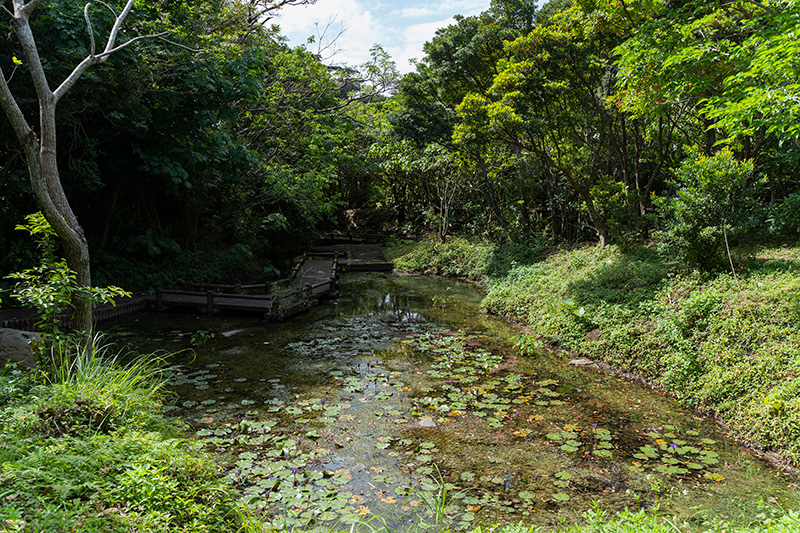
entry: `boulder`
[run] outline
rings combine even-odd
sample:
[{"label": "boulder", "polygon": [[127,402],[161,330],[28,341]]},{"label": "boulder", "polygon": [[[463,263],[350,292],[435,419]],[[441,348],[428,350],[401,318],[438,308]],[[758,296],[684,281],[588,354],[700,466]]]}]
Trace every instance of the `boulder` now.
[{"label": "boulder", "polygon": [[423,417],[425,418],[420,419],[418,423],[419,426],[425,428],[434,428],[436,427],[436,423],[433,419],[428,417]]},{"label": "boulder", "polygon": [[4,366],[8,362],[18,362],[23,368],[30,368],[36,365],[36,361],[29,341],[39,338],[37,333],[5,328],[0,328],[0,366]]}]

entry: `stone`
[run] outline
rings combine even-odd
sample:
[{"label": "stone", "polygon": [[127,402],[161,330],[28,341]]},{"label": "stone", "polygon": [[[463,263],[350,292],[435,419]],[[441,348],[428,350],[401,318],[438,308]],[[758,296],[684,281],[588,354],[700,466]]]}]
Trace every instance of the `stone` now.
[{"label": "stone", "polygon": [[596,366],[596,364],[593,360],[586,358],[578,358],[572,360],[567,364],[570,366]]},{"label": "stone", "polygon": [[29,368],[35,366],[36,362],[29,340],[30,341],[39,337],[37,333],[5,328],[0,328],[0,365],[4,365],[8,362],[18,362],[22,368]]},{"label": "stone", "polygon": [[418,423],[419,426],[425,428],[432,428],[436,427],[436,423],[435,422],[432,418],[426,417],[421,419],[420,419]]}]

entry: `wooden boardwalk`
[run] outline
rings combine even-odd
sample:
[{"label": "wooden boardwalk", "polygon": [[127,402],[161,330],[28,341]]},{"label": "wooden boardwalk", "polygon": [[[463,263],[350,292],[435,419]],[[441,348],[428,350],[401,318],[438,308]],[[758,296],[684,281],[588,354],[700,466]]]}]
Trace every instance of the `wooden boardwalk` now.
[{"label": "wooden boardwalk", "polygon": [[[224,311],[255,313],[263,315],[266,320],[280,320],[302,313],[321,300],[338,297],[340,273],[344,272],[391,271],[394,267],[383,255],[380,245],[366,243],[365,239],[351,237],[345,241],[341,238],[336,242],[315,248],[303,256],[294,268],[289,278],[270,283],[254,284],[187,284],[184,290],[173,290],[159,289],[152,295],[137,294],[130,298],[115,298],[116,305],[106,304],[94,307],[94,321],[102,322],[149,309],[164,310],[171,308],[181,308],[211,315]],[[35,310],[29,309],[8,310],[0,318],[0,327],[34,331],[39,318]],[[70,313],[64,312],[61,317],[61,329],[70,329]]]},{"label": "wooden boardwalk", "polygon": [[352,243],[344,243],[321,246],[316,247],[312,250],[311,254],[339,253],[343,258],[341,262],[343,272],[391,272],[394,268],[394,264],[388,261],[385,257],[380,246],[372,244],[368,244],[357,242]]},{"label": "wooden boardwalk", "polygon": [[158,289],[155,295],[148,297],[148,302],[157,310],[164,310],[171,307],[188,308],[210,315],[223,311],[249,312],[262,314],[266,320],[280,320],[302,313],[321,300],[338,296],[339,279],[341,268],[339,251],[305,254],[294,268],[289,278],[283,279],[273,283],[256,285],[232,285],[192,284],[189,290],[168,290]]}]

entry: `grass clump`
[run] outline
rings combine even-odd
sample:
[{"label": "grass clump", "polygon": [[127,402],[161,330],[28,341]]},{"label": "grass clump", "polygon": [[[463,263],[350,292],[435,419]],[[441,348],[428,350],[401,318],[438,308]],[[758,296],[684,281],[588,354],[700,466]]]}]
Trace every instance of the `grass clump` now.
[{"label": "grass clump", "polygon": [[530,326],[530,335],[520,340],[522,350],[547,344],[559,347],[573,354],[603,361],[660,383],[686,405],[717,412],[742,436],[768,449],[778,450],[795,462],[800,461],[800,375],[795,371],[800,365],[800,257],[800,248],[778,248],[743,251],[737,258],[737,272],[700,273],[683,271],[652,249],[586,246],[555,251],[541,261],[513,265],[506,273],[498,269],[482,278],[488,290],[483,305],[487,311]]},{"label": "grass clump", "polygon": [[0,493],[4,499],[0,511],[0,531],[103,531],[237,531],[237,507],[215,464],[201,452],[200,445],[181,437],[180,428],[159,413],[167,378],[160,358],[140,357],[127,364],[97,337],[83,345],[57,345],[52,351],[52,366],[39,374],[5,370],[0,383],[4,392],[0,406]]},{"label": "grass clump", "polygon": [[[753,517],[750,525],[735,526],[716,518],[699,525],[690,525],[676,520],[664,514],[641,511],[635,512],[623,511],[611,516],[597,508],[587,511],[585,523],[559,529],[559,533],[714,533],[722,532],[729,533],[793,533],[800,530],[800,513],[792,511],[786,512],[769,508]],[[471,533],[541,533],[543,529],[520,526],[489,528],[477,528]]]}]

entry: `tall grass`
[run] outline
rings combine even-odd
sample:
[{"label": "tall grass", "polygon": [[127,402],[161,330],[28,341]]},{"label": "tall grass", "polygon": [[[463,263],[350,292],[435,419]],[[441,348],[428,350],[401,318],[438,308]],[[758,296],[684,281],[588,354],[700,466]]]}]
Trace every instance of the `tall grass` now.
[{"label": "tall grass", "polygon": [[45,371],[45,378],[48,384],[49,402],[61,405],[71,405],[77,403],[89,403],[100,406],[111,416],[133,422],[152,418],[154,407],[163,400],[172,369],[167,363],[164,356],[153,354],[131,357],[127,350],[119,349],[105,340],[101,333],[87,340],[70,340],[55,344],[50,350],[49,364]]}]

